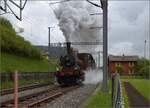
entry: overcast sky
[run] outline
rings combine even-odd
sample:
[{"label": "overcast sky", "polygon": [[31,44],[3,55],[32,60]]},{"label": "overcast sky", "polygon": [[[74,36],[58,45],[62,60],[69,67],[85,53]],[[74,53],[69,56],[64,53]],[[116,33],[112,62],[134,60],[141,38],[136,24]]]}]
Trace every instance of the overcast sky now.
[{"label": "overcast sky", "polygon": [[[150,46],[149,48],[150,39],[149,34],[150,36],[149,29],[150,29],[149,14],[150,3],[148,0],[129,1],[122,0],[120,1],[116,0],[111,0],[109,1],[108,14],[108,39],[109,52],[110,54],[121,55],[123,54],[128,55],[138,55],[143,56],[144,52],[144,40],[147,40],[147,46],[146,44],[147,53],[147,57],[149,57],[149,52]],[[8,18],[13,23],[15,28],[20,28],[18,27],[24,28],[24,33],[19,34],[22,35],[25,39],[29,40],[32,44],[37,45],[47,45],[48,43],[48,26],[54,26],[55,28],[51,30],[51,41],[54,42],[65,42],[65,39],[62,33],[57,25],[58,25],[58,21],[55,16],[54,13],[53,9],[54,9],[59,5],[53,5],[50,7],[48,3],[51,3],[48,1],[28,1],[26,6],[24,10],[23,11],[23,20],[21,21],[16,20],[16,19],[13,15],[9,14],[5,14],[4,16]]]}]

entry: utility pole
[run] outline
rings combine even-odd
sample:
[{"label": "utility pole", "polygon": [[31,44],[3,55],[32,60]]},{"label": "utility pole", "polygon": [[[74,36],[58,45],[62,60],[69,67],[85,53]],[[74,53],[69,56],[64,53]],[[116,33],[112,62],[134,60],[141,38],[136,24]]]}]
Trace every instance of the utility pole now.
[{"label": "utility pole", "polygon": [[20,0],[20,20],[22,20],[22,8],[21,10],[22,6],[22,0]]},{"label": "utility pole", "polygon": [[100,51],[98,51],[98,70],[100,67]]},{"label": "utility pole", "polygon": [[96,66],[98,69],[98,56],[96,54]]},{"label": "utility pole", "polygon": [[108,26],[107,21],[108,21],[107,14],[108,0],[100,0],[102,6],[103,12],[103,78],[102,91],[104,92],[108,92],[108,56],[107,52],[108,48],[106,47],[108,47],[107,44],[107,30],[108,32],[107,27]]},{"label": "utility pole", "polygon": [[107,20],[108,22],[107,14],[108,0],[100,0],[101,6],[94,3],[88,0],[86,0],[86,1],[95,6],[98,7],[102,8],[103,12],[103,78],[102,91],[104,92],[108,92],[108,58],[107,49],[108,51],[107,44],[107,30],[108,32],[107,27]]},{"label": "utility pole", "polygon": [[51,33],[50,35],[51,29],[51,28],[55,28],[53,27],[48,27],[48,48],[49,60],[51,58],[50,49],[50,37]]},{"label": "utility pole", "polygon": [[103,78],[102,91],[104,92],[108,92],[108,58],[107,49],[108,51],[107,44],[107,30],[108,32],[107,27],[107,20],[108,22],[107,14],[108,0],[100,0],[101,6],[94,3],[88,0],[85,0],[88,2],[97,7],[98,7],[102,8],[103,12]]},{"label": "utility pole", "polygon": [[144,42],[144,57],[146,60],[146,39]]},{"label": "utility pole", "polygon": [[145,73],[146,71],[147,64],[146,61],[146,39],[144,42],[144,53],[145,65]]}]

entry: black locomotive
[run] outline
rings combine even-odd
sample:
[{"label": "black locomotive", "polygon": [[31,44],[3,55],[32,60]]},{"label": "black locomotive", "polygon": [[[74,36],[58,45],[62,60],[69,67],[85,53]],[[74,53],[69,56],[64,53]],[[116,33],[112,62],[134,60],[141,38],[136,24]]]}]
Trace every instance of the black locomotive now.
[{"label": "black locomotive", "polygon": [[87,68],[95,68],[95,62],[91,54],[87,53],[79,53],[71,48],[71,43],[69,42],[67,42],[67,53],[66,55],[62,57],[61,55],[60,60],[60,65],[62,68],[61,70],[56,73],[56,77],[57,81],[60,85],[67,85],[80,84],[84,81],[85,73],[84,73]]}]

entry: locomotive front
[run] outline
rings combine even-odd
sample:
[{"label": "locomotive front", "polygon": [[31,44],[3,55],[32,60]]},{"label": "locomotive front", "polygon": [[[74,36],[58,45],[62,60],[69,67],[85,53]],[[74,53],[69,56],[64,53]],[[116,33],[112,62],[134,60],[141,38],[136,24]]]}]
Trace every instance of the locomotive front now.
[{"label": "locomotive front", "polygon": [[61,85],[68,85],[79,84],[83,82],[84,80],[84,73],[81,69],[82,61],[78,60],[77,53],[77,51],[73,51],[73,49],[71,49],[71,43],[69,42],[67,42],[67,53],[66,55],[62,57],[61,55],[60,60],[60,65],[62,68],[61,70],[56,73],[57,82]]}]

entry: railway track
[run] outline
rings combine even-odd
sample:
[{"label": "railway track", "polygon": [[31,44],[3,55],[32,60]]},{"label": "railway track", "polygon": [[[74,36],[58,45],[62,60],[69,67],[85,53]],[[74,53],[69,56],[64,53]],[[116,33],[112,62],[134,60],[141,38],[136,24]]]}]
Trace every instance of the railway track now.
[{"label": "railway track", "polygon": [[[35,108],[44,104],[60,96],[61,95],[63,95],[65,93],[75,89],[79,88],[79,86],[74,86],[61,88],[61,87],[56,86],[48,90],[37,93],[22,97],[18,99],[19,101],[19,108]],[[13,103],[14,103],[13,101],[15,100],[9,100],[9,101],[1,103],[1,108],[13,108]]]},{"label": "railway track", "polygon": [[[37,88],[47,86],[53,83],[46,83],[44,84],[39,84],[29,85],[21,87],[18,88],[18,90],[19,92],[23,91]],[[11,89],[7,89],[0,91],[0,95],[2,96],[6,95],[11,94],[15,91],[14,90],[12,87]]]}]

